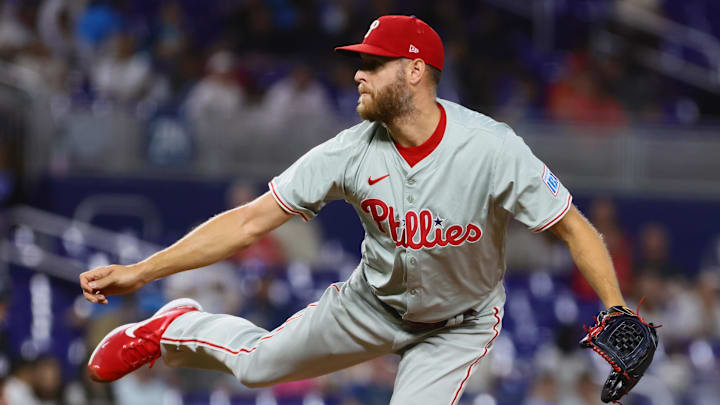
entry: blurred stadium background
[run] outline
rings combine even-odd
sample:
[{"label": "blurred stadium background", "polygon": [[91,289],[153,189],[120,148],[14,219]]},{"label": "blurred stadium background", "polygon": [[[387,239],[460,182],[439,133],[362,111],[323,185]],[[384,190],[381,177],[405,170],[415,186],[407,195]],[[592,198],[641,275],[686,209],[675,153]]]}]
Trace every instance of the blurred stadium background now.
[{"label": "blurred stadium background", "polygon": [[[230,261],[151,284],[133,296],[112,298],[109,306],[93,307],[82,299],[76,279],[80,272],[103,263],[132,263],[170,243],[206,218],[265,192],[267,181],[314,145],[357,121],[353,61],[333,55],[332,46],[360,41],[372,19],[387,13],[414,14],[428,22],[444,37],[447,60],[438,94],[509,123],[575,194],[576,202],[605,236],[624,291],[633,306],[645,295],[642,316],[661,324],[662,346],[649,373],[628,398],[627,404],[720,404],[720,3],[716,0],[493,0],[474,1],[246,0],[0,0],[0,187],[0,372],[4,404],[179,404],[327,405],[388,404],[397,358],[390,356],[321,378],[259,390],[248,390],[226,375],[169,369],[158,363],[107,387],[89,382],[83,368],[91,349],[113,326],[146,317],[166,301],[177,296],[195,296],[209,311],[236,313],[270,329],[315,298],[329,283],[346,278],[357,264],[363,232],[352,210],[342,202],[330,204],[312,224],[291,222]],[[549,234],[534,236],[513,223],[508,243],[507,305],[503,331],[485,367],[476,373],[461,402],[465,405],[539,404],[596,404],[609,366],[577,348],[582,327],[601,306],[574,268],[565,249]]]}]

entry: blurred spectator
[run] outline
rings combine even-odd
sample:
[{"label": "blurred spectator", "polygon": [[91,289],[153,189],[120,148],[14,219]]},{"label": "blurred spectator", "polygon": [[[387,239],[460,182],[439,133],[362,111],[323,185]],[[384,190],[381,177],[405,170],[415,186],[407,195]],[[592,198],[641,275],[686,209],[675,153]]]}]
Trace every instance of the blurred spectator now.
[{"label": "blurred spectator", "polygon": [[43,355],[33,360],[18,360],[11,375],[6,381],[3,388],[3,396],[9,405],[49,405],[60,404],[63,400],[62,396],[63,392],[62,377],[59,363],[57,359],[50,355]]},{"label": "blurred spectator", "polygon": [[539,389],[540,393],[547,393],[550,384],[560,392],[569,392],[573,390],[582,372],[590,366],[586,352],[580,350],[578,343],[582,336],[580,335],[581,329],[574,324],[570,324],[558,328],[555,332],[555,339],[539,347],[534,356],[534,369],[541,374],[541,380],[543,374],[553,374],[560,370],[565,371],[556,375],[551,384],[548,382],[540,383]]},{"label": "blurred spectator", "polygon": [[720,274],[713,272],[706,272],[699,276],[694,286],[682,283],[672,284],[669,291],[666,308],[661,321],[664,326],[662,330],[662,335],[666,340],[667,345],[678,343],[683,344],[692,339],[704,339],[710,341],[720,341]]},{"label": "blurred spectator", "polygon": [[183,10],[177,2],[171,1],[169,2],[163,2],[161,6],[155,37],[155,43],[157,55],[160,59],[167,60],[176,59],[187,45],[187,40],[185,32]]},{"label": "blurred spectator", "polygon": [[[0,119],[4,124],[0,131],[0,208],[4,208],[12,204],[17,196],[19,177],[23,160],[21,151],[22,145],[23,134],[25,127],[24,120],[15,119],[13,111],[0,107]],[[0,219],[0,227],[3,223]]]},{"label": "blurred spectator", "polygon": [[[653,364],[652,373],[656,374],[664,384],[668,390],[672,392],[675,398],[681,397],[683,392],[692,384],[693,374],[692,366],[690,360],[684,350],[679,350],[675,348],[670,348],[667,351],[667,357],[658,361],[657,364]],[[659,329],[661,339],[665,340],[665,332]],[[664,342],[663,346],[667,347]]]},{"label": "blurred spectator", "polygon": [[317,379],[306,379],[292,382],[278,384],[272,387],[271,389],[275,397],[281,400],[285,399],[302,398],[307,396],[310,394],[317,392],[318,388]]},{"label": "blurred spectator", "polygon": [[638,243],[640,253],[634,267],[636,274],[643,273],[653,273],[665,278],[674,277],[687,278],[682,269],[677,266],[670,261],[670,241],[668,232],[665,226],[659,223],[648,223],[641,229]]},{"label": "blurred spectator", "polygon": [[707,272],[702,274],[697,278],[696,287],[698,295],[699,307],[697,312],[695,312],[702,321],[700,328],[694,336],[712,341],[720,341],[720,274],[713,272]]},{"label": "blurred spectator", "polygon": [[440,81],[437,88],[437,97],[458,103],[462,102],[459,90],[460,77],[458,77],[457,66],[459,61],[463,57],[462,53],[466,50],[458,41],[445,41],[444,46],[446,50],[446,55]]},{"label": "blurred spectator", "polygon": [[238,272],[233,266],[226,262],[220,262],[215,264],[191,271],[175,274],[165,279],[163,286],[163,291],[167,300],[185,297],[193,298],[199,302],[206,312],[234,314],[238,312],[243,303]]},{"label": "blurred spectator", "polygon": [[337,392],[347,402],[342,402],[342,405],[358,404],[369,405],[381,405],[388,404],[392,395],[393,386],[398,367],[399,357],[394,355],[386,355],[323,377],[318,379],[325,392]]},{"label": "blurred spectator", "polygon": [[320,224],[316,222],[305,222],[300,218],[296,216],[270,233],[281,247],[286,262],[300,262],[311,265],[317,264],[320,259],[319,253],[323,245],[324,238]]},{"label": "blurred spectator", "polygon": [[73,28],[75,22],[75,18],[82,10],[82,2],[63,0],[44,0],[40,8],[38,18],[38,31],[45,47],[49,49],[53,56],[55,58],[65,62],[70,62],[75,58],[76,48],[76,40]]},{"label": "blurred spectator", "polygon": [[34,27],[35,17],[37,10],[35,5],[30,2],[4,1],[3,3],[0,18],[0,56],[13,53],[26,46],[35,39]]},{"label": "blurred spectator", "polygon": [[[0,380],[4,379],[10,373],[11,359],[13,354],[9,339],[7,320],[9,311],[10,311],[13,286],[12,282],[6,270],[0,267]],[[0,226],[2,226],[2,218],[0,218]]]},{"label": "blurred spectator", "polygon": [[558,403],[558,399],[559,395],[556,378],[554,373],[545,371],[541,373],[534,381],[528,397],[525,401],[525,405],[550,405]]},{"label": "blurred spectator", "polygon": [[[641,272],[636,275],[634,287],[634,292],[630,298],[628,304],[634,311],[638,309],[642,317],[657,324],[664,324],[664,319],[666,308],[669,302],[669,295],[667,282],[658,274],[654,272]],[[643,301],[642,307],[638,308],[638,304]]]},{"label": "blurred spectator", "polygon": [[200,165],[211,171],[220,172],[225,168],[226,162],[242,157],[237,154],[248,153],[252,149],[247,145],[255,140],[250,135],[257,137],[256,120],[248,117],[245,110],[246,93],[240,81],[234,54],[224,49],[212,54],[207,63],[207,76],[192,87],[183,105],[183,110],[196,136],[197,160]]},{"label": "blurred spectator", "polygon": [[159,20],[152,33],[152,49],[155,69],[163,75],[168,77],[174,97],[185,97],[190,85],[203,76],[206,65],[205,61],[198,57],[198,50],[194,49],[193,39],[189,34],[186,13],[177,2],[162,2],[159,15]]},{"label": "blurred spectator", "polygon": [[147,57],[136,52],[135,40],[128,32],[115,35],[110,41],[106,50],[93,67],[92,76],[93,85],[101,98],[122,103],[127,103],[140,101],[150,91],[152,74],[151,65]]},{"label": "blurred spectator", "polygon": [[600,83],[589,66],[590,62],[587,55],[580,53],[574,53],[567,57],[565,63],[565,75],[548,87],[548,112],[553,119],[583,124],[612,127],[627,124],[628,118],[622,106],[612,95],[606,93],[605,89],[600,87]]},{"label": "blurred spectator", "polygon": [[116,400],[116,405],[155,405],[165,403],[166,393],[169,387],[162,380],[158,375],[157,370],[152,370],[147,367],[143,367],[135,372],[119,380],[112,385]]},{"label": "blurred spectator", "polygon": [[236,65],[236,56],[228,51],[223,50],[213,53],[207,63],[207,69],[208,75],[192,88],[185,102],[188,117],[202,136],[207,129],[221,129],[226,132],[228,122],[237,116],[241,111],[245,103],[245,92],[235,73]]},{"label": "blurred spectator", "polygon": [[700,271],[712,271],[716,272],[720,275],[720,235],[714,237],[708,244],[703,253],[701,260]]},{"label": "blurred spectator", "polygon": [[533,115],[539,95],[539,91],[535,81],[521,75],[513,75],[504,77],[503,80],[499,80],[495,97],[497,105],[496,115],[504,121],[511,122],[529,118],[533,118]]},{"label": "blurred spectator", "polygon": [[337,112],[342,119],[348,122],[352,122],[360,120],[356,110],[358,99],[357,83],[354,82],[353,78],[355,71],[353,65],[346,61],[343,63],[339,63],[333,70],[331,76],[331,88],[333,101]]},{"label": "blurred spectator", "polygon": [[114,395],[112,391],[113,387],[109,384],[99,384],[90,378],[86,365],[91,353],[88,350],[87,356],[83,362],[79,365],[79,379],[71,383],[69,389],[67,405],[100,405],[109,404],[114,401]]},{"label": "blurred spectator", "polygon": [[264,104],[264,113],[270,129],[279,136],[287,135],[287,129],[292,128],[293,139],[299,136],[319,136],[312,130],[317,127],[317,123],[332,120],[334,115],[331,109],[331,104],[327,93],[323,87],[316,79],[314,74],[309,67],[303,64],[297,64],[291,73],[271,86],[266,94]]},{"label": "blurred spectator", "polygon": [[591,405],[598,404],[598,398],[601,390],[601,386],[595,382],[593,378],[596,377],[591,373],[587,371],[580,373],[574,391],[566,392],[562,395],[562,400],[558,402],[561,405]]},{"label": "blurred spectator", "polygon": [[[627,294],[632,291],[632,270],[633,263],[631,250],[632,246],[626,233],[618,219],[614,202],[609,198],[596,198],[591,203],[589,214],[590,221],[602,236],[609,251],[622,293]],[[587,301],[597,300],[597,296],[592,288],[575,266],[572,275],[572,288],[577,297]]]},{"label": "blurred spectator", "polygon": [[33,41],[19,53],[15,59],[15,64],[17,68],[17,75],[23,88],[31,92],[43,94],[47,96],[61,95],[65,95],[68,67],[62,59],[53,58],[46,47],[39,41]]},{"label": "blurred spectator", "polygon": [[329,1],[324,3],[324,7],[321,7],[320,18],[320,22],[324,30],[327,35],[336,35],[347,29],[351,19],[352,19],[352,3],[349,1]]},{"label": "blurred spectator", "polygon": [[33,363],[21,360],[15,365],[13,370],[3,387],[3,396],[9,405],[38,405],[41,403],[33,391],[32,385],[34,378],[34,368]]},{"label": "blurred spectator", "polygon": [[246,293],[252,293],[247,298],[248,304],[242,313],[242,317],[253,323],[268,330],[272,330],[283,324],[292,314],[298,310],[296,303],[291,300],[291,293],[290,288],[287,282],[277,274],[261,269],[255,269],[256,274],[253,275],[246,273],[248,280],[246,280],[247,285],[252,280],[251,288],[246,289]]},{"label": "blurred spectator", "polygon": [[122,19],[111,0],[90,0],[89,4],[82,14],[79,15],[76,25],[76,33],[81,52],[85,61],[91,61],[99,47],[109,38],[120,30],[123,25]]},{"label": "blurred spectator", "polygon": [[637,13],[641,15],[646,13],[661,14],[661,7],[662,0],[615,0],[615,8],[622,14],[630,14]]},{"label": "blurred spectator", "polygon": [[37,359],[34,363],[34,381],[33,385],[34,391],[37,397],[43,405],[59,404],[63,402],[63,394],[64,390],[60,365],[58,359],[48,354]]},{"label": "blurred spectator", "polygon": [[[231,8],[225,20],[226,28],[225,34],[236,42],[237,47],[248,51],[269,52],[275,52],[287,50],[287,44],[283,44],[283,37],[280,31],[274,25],[274,17],[271,9],[271,5],[267,2],[259,1],[248,1]],[[283,4],[279,2],[277,4]]]}]

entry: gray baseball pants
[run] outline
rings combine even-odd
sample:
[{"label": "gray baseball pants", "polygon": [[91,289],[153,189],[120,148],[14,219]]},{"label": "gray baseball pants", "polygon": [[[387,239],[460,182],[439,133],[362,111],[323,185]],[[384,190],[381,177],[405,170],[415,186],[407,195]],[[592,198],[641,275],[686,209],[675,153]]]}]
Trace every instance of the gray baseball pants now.
[{"label": "gray baseball pants", "polygon": [[356,270],[347,282],[336,283],[329,286],[318,302],[311,304],[291,317],[282,325],[270,332],[240,317],[202,312],[191,312],[183,315],[171,323],[162,338],[162,358],[169,366],[209,369],[231,373],[248,387],[262,387],[284,382],[315,377],[345,368],[390,353],[400,354],[401,358],[390,405],[418,403],[427,404],[456,405],[472,372],[491,349],[492,343],[500,332],[504,298],[475,309],[478,315],[455,320],[456,324],[429,330],[408,330],[399,319],[382,306],[360,272]]}]

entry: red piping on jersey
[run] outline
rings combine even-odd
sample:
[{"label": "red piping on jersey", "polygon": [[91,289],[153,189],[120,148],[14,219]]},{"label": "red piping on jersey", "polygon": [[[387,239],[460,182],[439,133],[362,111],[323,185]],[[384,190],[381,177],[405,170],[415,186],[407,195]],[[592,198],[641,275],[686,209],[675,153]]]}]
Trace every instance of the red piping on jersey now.
[{"label": "red piping on jersey", "polygon": [[272,181],[268,183],[269,185],[272,193],[275,198],[282,208],[289,213],[296,215],[300,215],[304,221],[308,222],[308,220],[303,213],[300,212],[293,209],[287,204],[282,199],[277,192]]},{"label": "red piping on jersey", "polygon": [[[241,353],[251,353],[257,349],[259,344],[260,343],[277,335],[291,321],[301,318],[305,314],[303,313],[292,317],[286,320],[282,325],[275,329],[272,333],[260,338],[258,344],[251,348],[242,348],[235,350],[211,342],[198,339],[179,339],[163,337],[161,338],[161,342],[166,343],[196,343],[202,345],[208,346],[212,348],[224,351],[233,355],[237,355]],[[308,307],[313,307],[317,306],[317,303],[308,304]]]},{"label": "red piping on jersey", "polygon": [[446,114],[444,109],[441,104],[437,103],[441,113],[439,122],[432,135],[424,142],[420,145],[412,147],[405,147],[394,141],[395,145],[398,151],[408,164],[412,167],[434,151],[441,141],[444,135],[446,127]]},{"label": "red piping on jersey", "polygon": [[461,383],[454,396],[450,404],[450,405],[454,405],[457,400],[460,396],[463,390],[464,383],[468,380],[471,375],[472,370],[475,365],[488,353],[490,344],[495,340],[499,334],[497,327],[500,323],[502,319],[498,316],[499,312],[498,307],[493,307],[494,311],[494,316],[497,320],[493,327],[495,334],[485,346],[483,352],[469,367],[464,378]]},{"label": "red piping on jersey", "polygon": [[573,196],[569,195],[567,201],[566,205],[562,212],[546,224],[540,228],[532,231],[535,232],[541,232],[543,231],[554,224],[562,218],[566,213],[569,209],[571,205],[572,197]]},{"label": "red piping on jersey", "polygon": [[226,347],[209,342],[197,339],[182,339],[166,338],[162,338],[160,342],[167,343],[196,343],[202,345],[208,346],[212,348],[221,350],[229,353],[233,355],[237,355],[241,353],[251,353],[257,349],[257,345],[249,349],[245,348],[242,348],[236,351]]},{"label": "red piping on jersey", "polygon": [[[279,331],[283,330],[288,323],[294,320],[301,318],[304,314],[304,313],[289,318],[280,326],[274,330],[273,329],[273,333],[260,338],[260,342],[261,341],[267,340],[275,336]],[[310,306],[316,306],[311,304]]]}]

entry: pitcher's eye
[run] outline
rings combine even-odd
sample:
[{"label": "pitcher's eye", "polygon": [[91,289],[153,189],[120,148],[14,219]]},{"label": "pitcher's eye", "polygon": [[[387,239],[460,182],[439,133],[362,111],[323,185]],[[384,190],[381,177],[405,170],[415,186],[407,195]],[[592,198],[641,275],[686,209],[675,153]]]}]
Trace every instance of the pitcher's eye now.
[{"label": "pitcher's eye", "polygon": [[381,61],[377,60],[361,60],[359,68],[360,70],[369,71],[374,71],[384,64]]}]

